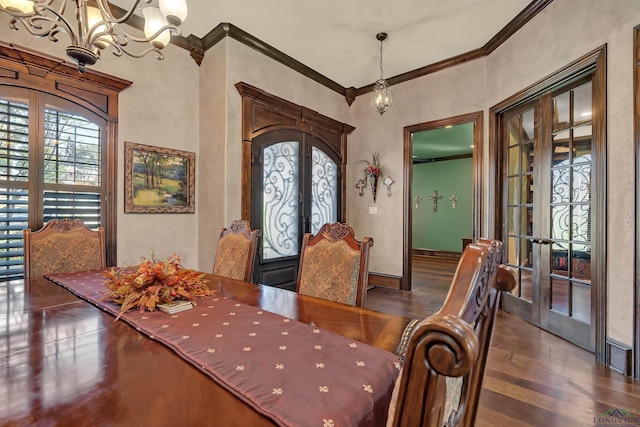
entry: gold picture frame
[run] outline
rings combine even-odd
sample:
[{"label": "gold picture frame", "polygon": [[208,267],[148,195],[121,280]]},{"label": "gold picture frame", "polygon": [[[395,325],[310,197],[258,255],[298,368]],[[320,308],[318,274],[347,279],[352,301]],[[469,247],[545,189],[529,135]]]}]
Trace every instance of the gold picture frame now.
[{"label": "gold picture frame", "polygon": [[130,142],[125,142],[125,154],[124,158],[125,166],[125,213],[195,213],[195,153],[186,151],[152,146]]}]

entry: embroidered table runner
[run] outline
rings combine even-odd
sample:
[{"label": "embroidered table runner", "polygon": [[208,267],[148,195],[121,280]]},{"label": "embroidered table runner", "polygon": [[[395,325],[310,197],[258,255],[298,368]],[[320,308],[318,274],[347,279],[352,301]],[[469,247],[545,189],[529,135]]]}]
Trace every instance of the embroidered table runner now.
[{"label": "embroidered table runner", "polygon": [[[372,426],[385,425],[391,394],[400,366],[399,359],[389,352],[304,323],[228,299],[214,296],[199,299],[197,307],[171,315],[158,311],[141,313],[137,310],[124,314],[119,321],[125,321],[147,336],[162,343],[259,412],[281,426]],[[76,273],[52,275],[46,277],[81,298],[114,315],[119,312],[120,306],[110,301],[102,301],[105,278],[100,270]]]}]

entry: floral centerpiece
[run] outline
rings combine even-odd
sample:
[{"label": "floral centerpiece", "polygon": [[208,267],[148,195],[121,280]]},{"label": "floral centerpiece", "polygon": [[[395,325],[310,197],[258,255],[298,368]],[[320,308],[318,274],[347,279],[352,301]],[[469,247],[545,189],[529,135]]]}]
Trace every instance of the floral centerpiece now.
[{"label": "floral centerpiece", "polygon": [[142,312],[146,310],[152,311],[156,309],[157,304],[168,303],[180,299],[187,300],[196,305],[196,298],[216,293],[208,288],[203,278],[204,273],[182,268],[180,257],[174,254],[165,260],[156,260],[152,253],[152,258],[144,260],[141,264],[136,267],[114,268],[104,274],[107,278],[105,284],[107,289],[104,299],[109,299],[122,305],[116,320],[127,311],[132,308],[137,308]]},{"label": "floral centerpiece", "polygon": [[381,160],[382,154],[377,150],[370,153],[372,157],[371,161],[367,160],[363,160],[361,161],[367,164],[363,171],[364,176],[363,181],[365,187],[368,181],[371,188],[373,199],[375,203],[376,197],[377,183],[380,176],[384,181],[384,173],[385,171],[381,164]]}]

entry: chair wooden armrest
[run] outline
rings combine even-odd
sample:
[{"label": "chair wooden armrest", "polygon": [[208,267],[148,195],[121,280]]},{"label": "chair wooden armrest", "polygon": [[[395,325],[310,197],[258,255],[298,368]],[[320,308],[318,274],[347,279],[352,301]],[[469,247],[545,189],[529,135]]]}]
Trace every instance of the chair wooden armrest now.
[{"label": "chair wooden armrest", "polygon": [[465,249],[459,263],[448,294],[441,309],[416,325],[407,345],[405,362],[394,395],[389,414],[388,426],[473,426],[477,409],[484,373],[501,292],[513,289],[516,283],[516,276],[513,270],[500,264],[502,253],[502,242],[482,239],[476,243],[469,244]]}]

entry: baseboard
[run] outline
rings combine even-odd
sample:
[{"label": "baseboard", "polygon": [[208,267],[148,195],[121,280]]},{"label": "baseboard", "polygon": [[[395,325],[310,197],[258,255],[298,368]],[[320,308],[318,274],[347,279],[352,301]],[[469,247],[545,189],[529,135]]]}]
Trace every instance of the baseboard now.
[{"label": "baseboard", "polygon": [[371,273],[371,271],[368,275],[368,285],[373,286],[380,286],[392,288],[396,289],[400,289],[401,277],[379,273]]},{"label": "baseboard", "polygon": [[606,338],[606,359],[609,367],[627,376],[632,376],[632,368],[633,352],[631,347],[610,338]]},{"label": "baseboard", "polygon": [[434,257],[439,258],[454,259],[459,260],[461,256],[460,252],[436,250],[413,248],[412,251],[412,256],[423,257]]}]

